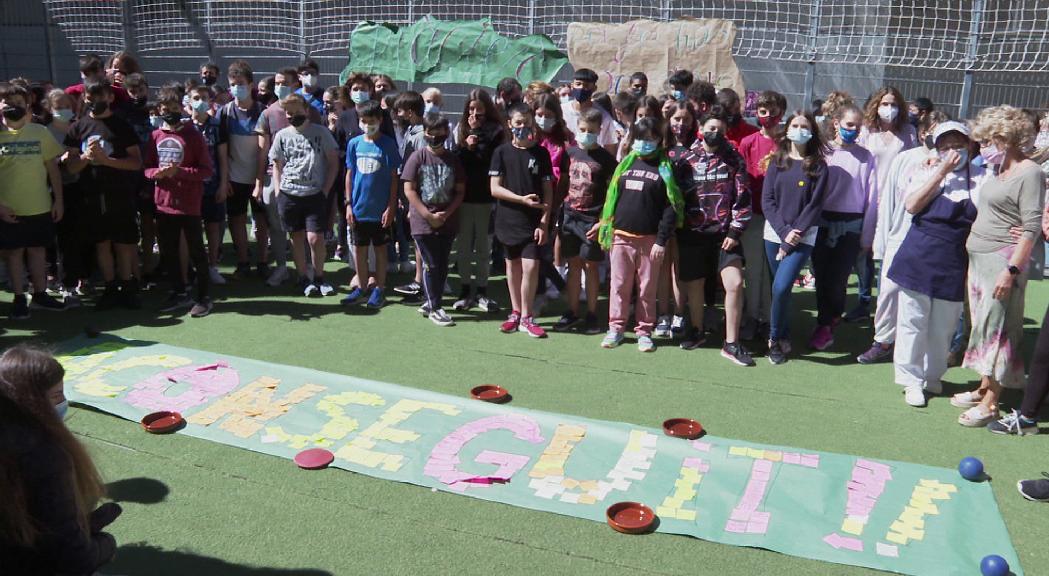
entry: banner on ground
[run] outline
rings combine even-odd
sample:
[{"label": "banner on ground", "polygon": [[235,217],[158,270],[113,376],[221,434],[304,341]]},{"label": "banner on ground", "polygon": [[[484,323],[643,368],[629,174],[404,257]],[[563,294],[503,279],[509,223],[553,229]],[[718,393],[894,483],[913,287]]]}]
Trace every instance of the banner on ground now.
[{"label": "banner on ground", "polygon": [[627,88],[631,74],[639,71],[647,73],[651,93],[660,93],[667,78],[674,70],[685,69],[692,71],[696,80],[707,80],[719,88],[733,88],[743,100],[745,93],[742,75],[731,54],[737,29],[732,21],[719,19],[681,19],[668,22],[645,20],[635,20],[619,24],[574,22],[569,24],[567,37],[568,59],[574,68],[591,68],[599,74],[598,89],[615,93]]},{"label": "banner on ground", "polygon": [[454,83],[473,84],[494,88],[503,77],[515,77],[524,85],[533,80],[551,81],[568,60],[552,41],[544,35],[533,35],[516,38],[505,37],[495,31],[490,19],[443,21],[427,16],[413,24],[405,26],[367,21],[361,22],[351,34],[348,64],[339,77],[342,85],[352,72],[384,73],[399,81],[426,83]]},{"label": "banner on ground", "polygon": [[652,428],[521,409],[363,379],[153,343],[82,339],[70,343],[60,359],[66,370],[66,393],[70,400],[132,420],[161,409],[182,412],[189,424],[180,433],[289,459],[305,448],[324,447],[335,454],[333,466],[368,475],[508,504],[604,522],[606,507],[620,501],[641,501],[657,511],[659,531],[735,545],[765,548],[796,556],[917,575],[977,573],[981,558],[991,553],[1005,557],[1017,576],[1023,574],[989,485],[964,481],[954,470],[806,450],[763,445],[710,436],[691,441],[670,437]]}]

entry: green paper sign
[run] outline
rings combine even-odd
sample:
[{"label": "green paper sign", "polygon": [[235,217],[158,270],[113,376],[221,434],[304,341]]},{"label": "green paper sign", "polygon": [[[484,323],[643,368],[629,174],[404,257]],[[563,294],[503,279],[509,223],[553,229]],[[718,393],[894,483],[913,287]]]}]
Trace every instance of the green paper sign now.
[{"label": "green paper sign", "polygon": [[66,396],[71,400],[135,421],[160,409],[181,412],[188,424],[180,433],[289,459],[306,448],[324,448],[335,454],[332,467],[517,506],[605,522],[607,507],[621,501],[643,502],[660,518],[656,530],[735,545],[759,547],[797,556],[908,574],[978,574],[980,560],[989,553],[1004,556],[1017,576],[1023,575],[989,484],[964,481],[955,470],[900,462],[876,461],[845,455],[750,443],[707,435],[693,441],[671,437],[654,428],[535,411],[345,376],[159,344],[111,339],[70,341],[60,359],[66,370]]},{"label": "green paper sign", "polygon": [[351,34],[348,64],[339,77],[342,85],[352,72],[389,74],[394,80],[425,83],[459,83],[495,87],[503,77],[515,77],[523,84],[535,80],[550,81],[569,60],[546,35],[534,35],[517,38],[509,38],[496,33],[489,18],[464,21],[443,21],[427,16],[413,24],[403,27],[387,23],[361,22]]}]

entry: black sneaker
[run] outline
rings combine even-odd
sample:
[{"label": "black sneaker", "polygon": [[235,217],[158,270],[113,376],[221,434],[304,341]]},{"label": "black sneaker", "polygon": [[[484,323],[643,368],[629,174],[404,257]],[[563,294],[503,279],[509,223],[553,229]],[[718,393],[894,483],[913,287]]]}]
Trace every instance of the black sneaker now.
[{"label": "black sneaker", "polygon": [[139,284],[136,278],[133,278],[123,283],[120,293],[120,299],[121,303],[126,309],[137,310],[141,308],[141,299],[139,293]]},{"label": "black sneaker", "polygon": [[599,325],[596,315],[588,312],[584,325],[584,332],[588,335],[594,335],[602,333],[604,330],[601,325]]},{"label": "black sneaker", "polygon": [[746,366],[748,367],[756,365],[750,354],[740,343],[730,343],[726,342],[721,350],[721,356],[731,361],[740,366]]},{"label": "black sneaker", "polygon": [[193,302],[187,292],[172,292],[158,310],[161,312],[166,313],[174,312],[178,310],[192,306]]},{"label": "black sneaker", "polygon": [[112,309],[120,303],[120,293],[115,283],[107,285],[101,296],[99,298],[95,305],[95,309],[101,311]]},{"label": "black sneaker", "polygon": [[251,277],[252,271],[250,263],[246,262],[242,262],[237,264],[234,273],[234,277],[240,279],[245,279]]},{"label": "black sneaker", "polygon": [[422,288],[420,284],[414,281],[407,284],[395,287],[393,292],[407,296],[417,296],[421,294]]},{"label": "black sneaker", "polygon": [[31,303],[32,307],[45,310],[58,311],[65,310],[66,306],[63,302],[56,299],[45,292],[39,292],[33,294]]},{"label": "black sneaker", "polygon": [[13,307],[10,315],[10,319],[15,320],[22,320],[30,318],[30,313],[27,299],[24,294],[15,296],[13,303]]},{"label": "black sneaker", "polygon": [[788,361],[787,354],[783,351],[781,346],[777,340],[770,343],[767,357],[772,365],[778,365],[786,363]]},{"label": "black sneaker", "polygon": [[257,277],[264,280],[268,279],[272,271],[267,263],[256,263],[255,273]]},{"label": "black sneaker", "polygon": [[706,338],[703,332],[693,327],[690,327],[684,338],[679,345],[680,348],[684,350],[692,350],[701,346],[706,342]]},{"label": "black sneaker", "polygon": [[1038,424],[1036,420],[1026,418],[1013,409],[1013,412],[1000,419],[991,422],[987,427],[989,431],[996,434],[1021,436],[1026,435],[1034,435],[1039,433]]},{"label": "black sneaker", "polygon": [[566,331],[570,329],[581,321],[581,318],[580,318],[571,312],[566,312],[555,324],[552,329],[556,332]]},{"label": "black sneaker", "polygon": [[1049,474],[1043,472],[1042,475],[1046,478],[1020,481],[1017,485],[1018,490],[1024,498],[1031,501],[1044,502],[1049,501]]}]

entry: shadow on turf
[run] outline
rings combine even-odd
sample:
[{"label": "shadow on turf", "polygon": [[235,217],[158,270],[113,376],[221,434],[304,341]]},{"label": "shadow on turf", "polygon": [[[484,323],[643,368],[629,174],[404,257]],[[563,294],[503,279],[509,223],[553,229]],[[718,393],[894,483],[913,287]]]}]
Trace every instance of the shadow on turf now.
[{"label": "shadow on turf", "polygon": [[226,576],[333,576],[331,572],[315,569],[288,569],[257,567],[229,563],[221,559],[196,555],[190,552],[165,550],[142,543],[133,543],[119,547],[112,563],[104,567],[105,573],[159,576],[163,575]]},{"label": "shadow on turf", "polygon": [[151,478],[138,477],[120,480],[109,483],[106,487],[107,497],[116,502],[127,502],[143,504],[154,504],[164,501],[170,491],[169,487],[162,482]]}]

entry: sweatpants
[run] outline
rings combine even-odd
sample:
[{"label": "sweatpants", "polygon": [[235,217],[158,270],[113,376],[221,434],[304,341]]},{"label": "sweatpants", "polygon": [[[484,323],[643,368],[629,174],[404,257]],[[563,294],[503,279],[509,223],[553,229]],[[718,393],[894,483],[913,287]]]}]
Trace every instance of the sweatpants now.
[{"label": "sweatpants", "polygon": [[746,263],[744,270],[745,291],[744,296],[744,320],[748,319],[754,322],[768,321],[771,317],[772,274],[768,262],[763,237],[765,218],[761,215],[754,214],[741,239],[744,256]]},{"label": "sweatpants", "polygon": [[180,237],[185,236],[189,257],[195,271],[197,298],[198,303],[209,297],[209,267],[207,253],[204,246],[202,220],[200,216],[174,215],[158,212],[156,217],[158,240],[164,263],[168,266],[168,275],[173,287],[174,292],[181,293],[185,291],[186,287],[182,279],[182,268],[180,256]]},{"label": "sweatpants", "polygon": [[816,283],[817,311],[817,322],[819,326],[830,326],[842,316],[845,308],[848,279],[856,263],[860,248],[860,233],[847,232],[838,237],[835,244],[831,246],[828,240],[828,228],[821,227],[812,254],[812,268]]},{"label": "sweatpants", "polygon": [[425,264],[423,272],[423,289],[431,311],[441,309],[441,300],[448,275],[450,253],[455,237],[450,234],[424,234],[412,236]]},{"label": "sweatpants", "polygon": [[940,393],[942,389],[941,378],[946,371],[950,343],[963,303],[937,299],[915,291],[900,288],[898,298],[899,307],[894,355],[895,377],[896,383],[904,387],[919,386],[931,393]]},{"label": "sweatpants", "polygon": [[610,255],[611,271],[609,309],[609,329],[620,333],[624,332],[630,308],[631,296],[637,283],[638,295],[635,308],[636,326],[634,332],[638,337],[651,335],[656,316],[656,299],[661,261],[653,261],[650,255],[656,239],[655,235],[632,237],[615,234]]},{"label": "sweatpants", "polygon": [[458,271],[462,285],[482,289],[486,289],[490,272],[491,238],[489,234],[489,225],[492,214],[492,205],[488,203],[464,203],[456,210],[459,218],[459,231],[455,244]]},{"label": "sweatpants", "polygon": [[270,254],[277,266],[287,266],[288,243],[287,234],[284,229],[278,206],[277,196],[270,180],[271,176],[267,176],[266,184],[264,188],[263,195],[270,242]]},{"label": "sweatpants", "polygon": [[874,325],[875,329],[874,340],[881,344],[893,344],[896,340],[898,308],[898,295],[900,290],[897,284],[888,277],[888,271],[891,266],[899,246],[889,246],[886,250],[882,262],[876,308],[874,318]]}]

